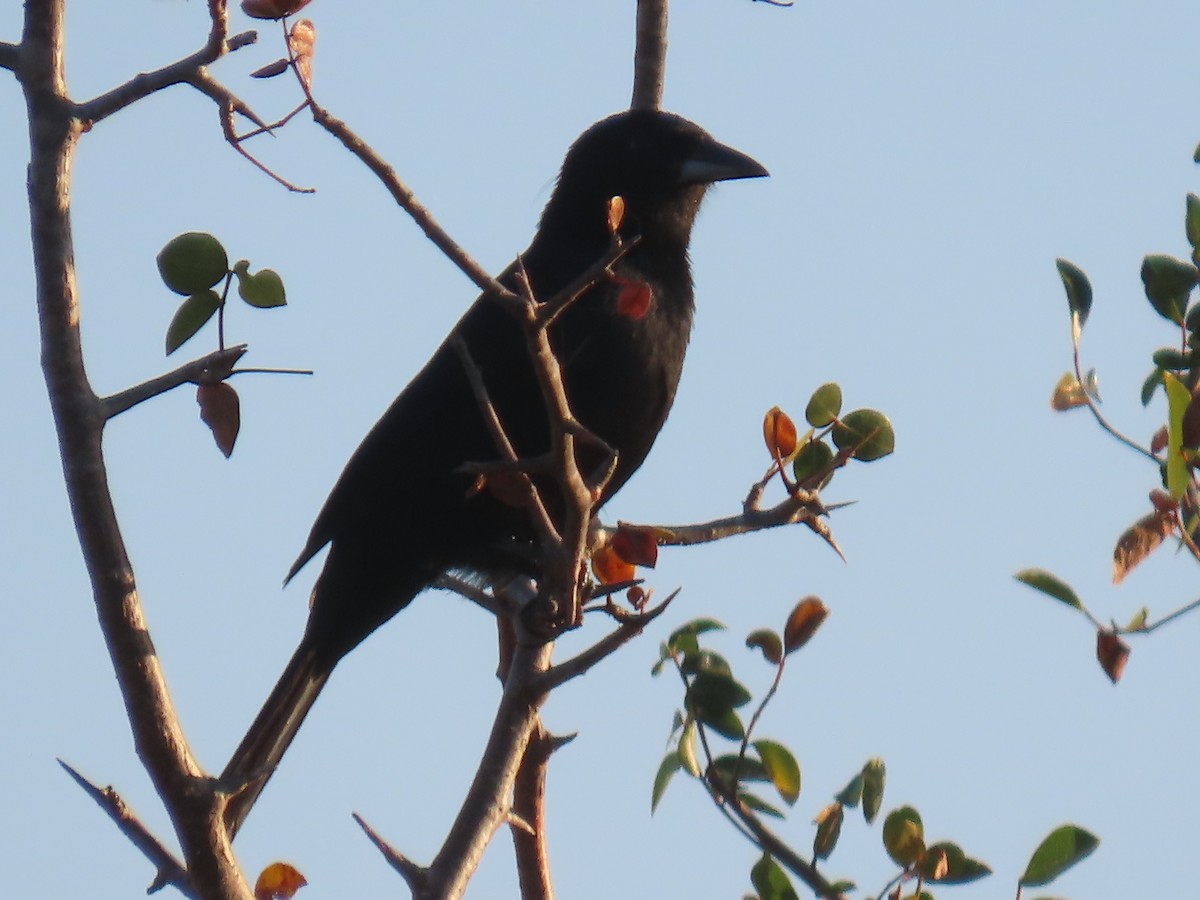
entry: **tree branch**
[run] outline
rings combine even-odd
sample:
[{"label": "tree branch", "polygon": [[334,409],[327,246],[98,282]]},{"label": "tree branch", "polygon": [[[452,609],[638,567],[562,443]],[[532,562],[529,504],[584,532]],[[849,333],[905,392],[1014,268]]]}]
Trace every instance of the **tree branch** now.
[{"label": "tree branch", "polygon": [[602,639],[573,657],[550,668],[537,679],[537,689],[547,694],[567,681],[584,674],[644,630],[645,626],[662,614],[679,593],[676,589],[661,604],[643,613],[629,615],[620,626]]},{"label": "tree branch", "polygon": [[187,363],[174,370],[105,398],[100,401],[105,419],[110,419],[149,399],[158,396],[184,384],[222,381],[231,374],[234,366],[247,350],[248,346],[243,344],[217,351]]},{"label": "tree branch", "polygon": [[521,900],[553,900],[553,890],[546,837],[545,795],[548,764],[553,753],[572,740],[575,736],[556,737],[546,730],[539,716],[534,730],[521,761],[515,781],[513,795],[513,816],[522,823],[511,828],[518,874]]},{"label": "tree branch", "polygon": [[6,69],[15,72],[20,61],[20,46],[7,42],[0,42],[0,68]]},{"label": "tree branch", "polygon": [[220,823],[220,802],[195,758],[180,727],[146,623],[109,491],[101,443],[106,408],[92,389],[85,372],[80,342],[80,317],[69,210],[72,165],[75,148],[85,127],[67,93],[63,68],[64,0],[29,0],[25,5],[21,68],[30,129],[29,198],[36,293],[44,375],[58,439],[66,487],[102,631],[129,719],[137,753],[169,811],[194,887],[201,895],[248,898],[250,894]]},{"label": "tree branch", "polygon": [[495,830],[505,821],[510,811],[510,799],[521,758],[538,720],[537,711],[546,696],[537,691],[536,678],[549,667],[552,643],[537,641],[528,634],[518,639],[490,735],[474,779],[444,843],[428,868],[428,882],[414,893],[414,900],[447,900],[461,896]]},{"label": "tree branch", "polygon": [[637,0],[636,41],[634,59],[634,73],[631,109],[661,109],[665,77],[668,23],[668,0]]},{"label": "tree branch", "polygon": [[86,793],[110,816],[120,830],[156,867],[158,873],[147,893],[152,893],[168,885],[175,887],[187,898],[199,898],[189,880],[187,871],[168,849],[151,833],[133,813],[117,792],[111,786],[101,789],[83,776],[65,761],[58,759],[59,764]]},{"label": "tree branch", "polygon": [[[826,511],[815,494],[802,493],[796,496],[789,496],[774,507],[763,509],[748,507],[741,514],[690,525],[636,525],[632,527],[654,531],[659,546],[681,546],[701,544],[725,539],[734,536],[797,523],[816,523]],[[616,531],[607,527],[604,531]]]},{"label": "tree branch", "polygon": [[195,75],[217,59],[257,41],[257,32],[247,31],[228,37],[228,20],[225,0],[210,0],[209,5],[212,24],[209,36],[204,46],[187,57],[147,73],[140,73],[122,84],[92,99],[76,105],[76,115],[85,122],[96,123],[110,116],[156,92],[181,83],[190,83]]}]

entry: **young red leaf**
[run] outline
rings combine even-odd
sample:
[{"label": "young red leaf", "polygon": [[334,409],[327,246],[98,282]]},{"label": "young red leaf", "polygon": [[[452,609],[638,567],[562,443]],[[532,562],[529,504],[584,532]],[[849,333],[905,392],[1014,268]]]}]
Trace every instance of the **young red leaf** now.
[{"label": "young red leaf", "polygon": [[616,304],[618,314],[634,320],[639,320],[647,314],[653,302],[652,290],[647,283],[618,276],[613,276],[612,280],[618,286],[618,292]]},{"label": "young red leaf", "polygon": [[631,565],[652,568],[656,565],[658,549],[657,534],[653,529],[641,528],[622,524],[618,527],[611,544],[613,550],[620,558]]},{"label": "young red leaf", "polygon": [[197,390],[197,401],[200,407],[200,418],[211,430],[218,447],[227,458],[231,455],[240,429],[240,402],[236,391],[226,383],[222,382],[214,384],[200,384]]},{"label": "young red leaf", "polygon": [[799,602],[789,616],[785,626],[784,635],[785,652],[789,654],[804,646],[827,617],[828,611],[820,599],[810,595]]},{"label": "young red leaf", "polygon": [[1128,645],[1124,642],[1113,631],[1103,630],[1097,633],[1097,658],[1102,668],[1111,681],[1115,684],[1119,681],[1121,677],[1131,651]]},{"label": "young red leaf", "polygon": [[771,456],[776,459],[784,459],[789,457],[796,451],[797,437],[796,426],[790,417],[777,406],[770,408],[764,417],[763,426],[764,440]]},{"label": "young red leaf", "polygon": [[746,639],[746,647],[751,648],[758,648],[768,662],[777,666],[783,657],[783,646],[781,638],[771,629],[758,629],[749,634]]}]

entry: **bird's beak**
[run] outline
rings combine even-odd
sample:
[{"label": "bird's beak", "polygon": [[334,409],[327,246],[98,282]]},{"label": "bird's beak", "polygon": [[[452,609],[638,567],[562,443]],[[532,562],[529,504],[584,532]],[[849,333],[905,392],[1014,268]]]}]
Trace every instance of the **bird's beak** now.
[{"label": "bird's beak", "polygon": [[685,160],[681,169],[679,178],[680,184],[706,184],[721,181],[748,178],[763,177],[769,174],[765,167],[749,156],[729,146],[710,140],[702,145]]}]

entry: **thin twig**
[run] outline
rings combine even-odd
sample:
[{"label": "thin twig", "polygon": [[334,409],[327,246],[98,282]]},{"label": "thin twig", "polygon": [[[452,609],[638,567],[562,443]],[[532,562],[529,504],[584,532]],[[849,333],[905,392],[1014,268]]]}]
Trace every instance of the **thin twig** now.
[{"label": "thin twig", "polygon": [[214,352],[185,364],[174,370],[105,398],[101,402],[105,419],[110,419],[149,399],[158,396],[184,384],[221,381],[233,373],[234,364],[247,352],[248,345],[242,344]]},{"label": "thin twig", "polygon": [[195,898],[199,896],[192,887],[185,867],[140,821],[116,791],[112,787],[99,788],[62,759],[58,759],[59,764],[72,778],[109,816],[121,831],[156,867],[157,874],[148,893],[168,885],[176,887],[185,897]]},{"label": "thin twig", "polygon": [[241,115],[261,128],[269,128],[262,118],[257,114],[243,101],[222,84],[211,77],[206,70],[201,69],[188,76],[186,82],[198,91],[211,99],[220,107],[228,105],[237,113]]},{"label": "thin twig", "polygon": [[[464,339],[459,335],[454,335],[453,344],[460,357],[484,421],[498,450],[509,464],[519,466],[520,461],[492,403],[480,370],[474,361]],[[512,472],[521,484],[527,509],[536,527],[544,541],[561,542],[561,537],[539,492],[528,474],[517,466]]]},{"label": "thin twig", "polygon": [[258,33],[249,30],[227,38],[227,23],[225,15],[214,17],[208,40],[204,46],[189,56],[151,72],[139,74],[113,89],[92,99],[76,105],[75,112],[84,122],[97,123],[156,92],[175,85],[190,82],[209,64],[221,57],[256,42]]},{"label": "thin twig", "polygon": [[660,109],[665,79],[665,69],[667,46],[668,0],[637,0],[633,88],[631,100],[631,109]]},{"label": "thin twig", "polygon": [[816,496],[800,494],[795,497],[788,497],[775,506],[767,509],[748,509],[737,515],[689,525],[636,525],[631,527],[649,530],[656,535],[659,546],[683,546],[707,543],[725,539],[732,536],[749,533],[791,524],[816,522],[826,511]]},{"label": "thin twig", "polygon": [[535,684],[537,690],[549,693],[567,681],[584,674],[601,661],[606,658],[630,640],[640,634],[648,624],[662,614],[679,593],[678,588],[658,605],[644,612],[628,616],[619,627],[594,644],[573,657],[553,666],[539,676]]}]

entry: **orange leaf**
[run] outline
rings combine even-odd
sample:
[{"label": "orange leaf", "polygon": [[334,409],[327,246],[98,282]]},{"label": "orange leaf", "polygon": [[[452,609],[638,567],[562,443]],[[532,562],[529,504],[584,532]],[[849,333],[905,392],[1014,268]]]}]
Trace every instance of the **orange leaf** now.
[{"label": "orange leaf", "polygon": [[654,529],[642,528],[621,524],[612,540],[611,546],[614,552],[623,560],[633,566],[641,566],[653,569],[656,565],[658,550],[657,534]]},{"label": "orange leaf", "polygon": [[1122,676],[1123,671],[1131,651],[1129,647],[1112,631],[1102,630],[1097,633],[1097,658],[1102,668],[1115,685]]},{"label": "orange leaf", "polygon": [[618,286],[617,307],[617,312],[622,315],[634,320],[639,320],[647,314],[653,302],[653,297],[651,288],[647,283],[614,275],[611,280]]},{"label": "orange leaf", "polygon": [[608,228],[611,234],[616,235],[623,221],[625,213],[625,203],[624,198],[618,195],[610,198],[608,202],[608,216],[607,220]]},{"label": "orange leaf", "polygon": [[306,886],[307,882],[303,875],[291,865],[281,862],[275,862],[265,868],[260,874],[256,882],[254,890],[255,900],[290,900],[300,888]]},{"label": "orange leaf", "polygon": [[813,635],[828,615],[828,610],[819,598],[810,595],[799,602],[788,617],[784,632],[784,642],[785,652],[789,654],[801,648]]},{"label": "orange leaf", "polygon": [[636,574],[635,567],[622,559],[614,550],[611,544],[599,548],[593,552],[591,559],[592,569],[597,579],[603,584],[618,583],[634,579]]},{"label": "orange leaf", "polygon": [[766,413],[763,423],[764,440],[773,458],[778,459],[784,459],[791,456],[796,451],[797,437],[796,426],[789,416],[776,405]]},{"label": "orange leaf", "polygon": [[300,77],[306,86],[311,86],[312,66],[316,34],[313,22],[308,19],[303,19],[293,24],[288,37],[288,43],[294,57]]},{"label": "orange leaf", "polygon": [[240,402],[236,391],[228,384],[222,382],[214,384],[200,384],[197,390],[197,401],[200,407],[200,418],[211,430],[218,447],[227,458],[231,455],[240,429]]},{"label": "orange leaf", "polygon": [[1063,411],[1087,405],[1087,396],[1082,386],[1073,374],[1068,373],[1063,375],[1055,387],[1051,399],[1051,408],[1056,411]]},{"label": "orange leaf", "polygon": [[1126,530],[1119,538],[1113,553],[1113,584],[1119,584],[1131,570],[1152,553],[1174,529],[1175,521],[1174,516],[1169,512],[1156,511],[1141,518]]}]

